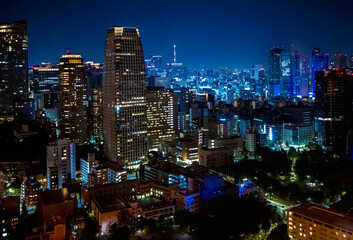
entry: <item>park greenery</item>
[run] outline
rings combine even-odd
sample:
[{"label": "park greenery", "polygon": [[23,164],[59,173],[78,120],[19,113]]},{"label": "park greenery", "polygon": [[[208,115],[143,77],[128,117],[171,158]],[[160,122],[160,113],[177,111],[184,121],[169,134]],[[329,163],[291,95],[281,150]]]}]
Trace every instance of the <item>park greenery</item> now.
[{"label": "park greenery", "polygon": [[[292,147],[287,151],[272,151],[268,148],[259,149],[257,152],[258,157],[253,160],[244,159],[229,168],[237,177],[236,182],[244,178],[250,178],[265,190],[267,198],[272,199],[285,205],[290,206],[306,201],[327,205],[329,205],[343,199],[348,203],[348,197],[352,202],[353,177],[352,179],[353,167],[353,163],[344,156],[340,156],[324,150],[316,146],[308,146],[305,150],[299,151]],[[347,205],[346,208],[353,207]],[[345,209],[341,205],[340,209]]]}]

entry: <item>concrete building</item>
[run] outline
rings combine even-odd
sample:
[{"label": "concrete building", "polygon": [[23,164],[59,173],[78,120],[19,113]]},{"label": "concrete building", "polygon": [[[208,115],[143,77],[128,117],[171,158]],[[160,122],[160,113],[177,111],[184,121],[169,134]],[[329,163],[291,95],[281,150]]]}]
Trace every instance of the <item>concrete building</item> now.
[{"label": "concrete building", "polygon": [[16,227],[19,221],[20,215],[20,197],[14,196],[10,196],[12,197],[0,198],[0,236],[3,238],[9,238],[9,239],[16,229]]},{"label": "concrete building", "polygon": [[198,151],[198,141],[195,139],[191,137],[184,137],[186,138],[176,140],[176,153],[177,161],[182,161],[187,163],[190,164],[195,161],[197,161],[199,160]]},{"label": "concrete building", "polygon": [[314,129],[313,125],[294,124],[288,123],[283,123],[283,144],[287,144],[287,143],[291,146],[302,146],[307,144],[308,143],[313,141],[314,137]]},{"label": "concrete building", "polygon": [[[58,181],[58,188],[61,188],[63,183],[67,180],[68,177],[71,177],[72,179],[76,179],[76,154],[75,143],[69,141],[65,139],[60,139],[56,141],[51,143],[47,148],[47,183],[48,189],[51,189],[52,184],[51,183],[52,176],[55,171],[53,167],[57,167]],[[53,170],[54,172],[50,171]]]},{"label": "concrete building", "polygon": [[27,208],[28,207],[32,207],[37,205],[39,192],[42,191],[41,184],[36,180],[35,176],[30,176],[26,181],[24,187],[25,185],[24,193],[25,195],[24,202]]},{"label": "concrete building", "polygon": [[36,207],[36,211],[38,215],[42,220],[44,224],[44,232],[46,232],[54,229],[55,223],[52,219],[65,219],[70,216],[74,215],[77,208],[77,200],[74,194],[70,194],[66,188],[55,190],[48,190],[39,192],[38,201]]},{"label": "concrete building", "polygon": [[195,192],[184,190],[183,190],[176,193],[176,210],[185,210],[187,211],[196,213],[200,211],[200,195],[198,191],[193,191]]},{"label": "concrete building", "polygon": [[124,217],[131,215],[132,217],[132,209],[128,202],[118,194],[114,194],[116,195],[97,197],[93,197],[91,205],[97,222],[100,228],[100,233],[105,234],[108,229],[110,224],[117,223],[119,222],[119,215],[124,215]]},{"label": "concrete building", "polygon": [[233,163],[234,163],[234,154],[233,149],[225,147],[215,148],[208,148],[200,146],[199,149],[199,161],[200,165],[205,166],[211,168],[229,165]]},{"label": "concrete building", "polygon": [[287,210],[287,228],[288,236],[292,239],[320,239],[324,240],[328,239],[349,240],[353,240],[353,217],[324,207],[323,206],[309,203],[302,203],[302,204],[291,208]]}]

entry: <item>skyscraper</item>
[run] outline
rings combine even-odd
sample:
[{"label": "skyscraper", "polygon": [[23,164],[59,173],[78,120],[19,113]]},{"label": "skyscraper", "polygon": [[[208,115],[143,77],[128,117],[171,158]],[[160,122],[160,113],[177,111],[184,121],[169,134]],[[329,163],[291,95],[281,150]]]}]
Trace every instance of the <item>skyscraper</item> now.
[{"label": "skyscraper", "polygon": [[27,22],[24,20],[18,22],[6,23],[0,23],[0,115],[13,115],[13,104],[15,99],[22,99],[27,98],[29,89],[28,80],[28,71],[27,28]]},{"label": "skyscraper", "polygon": [[311,61],[311,81],[309,81],[309,91],[313,93],[313,96],[315,96],[315,71],[322,71],[326,69],[327,71],[328,67],[328,57],[329,55],[327,53],[323,55],[320,54],[320,50],[319,48],[315,48],[312,50]]},{"label": "skyscraper", "polygon": [[138,29],[129,27],[113,27],[108,30],[105,47],[104,77],[103,80],[103,108],[104,148],[105,154],[110,161],[117,162],[129,168],[135,168],[146,160],[147,150],[147,128],[146,105],[146,79],[143,50]]},{"label": "skyscraper", "polygon": [[147,90],[147,117],[148,123],[147,128],[148,144],[148,148],[152,150],[157,150],[161,151],[163,141],[169,141],[175,139],[175,134],[178,128],[177,118],[178,114],[177,98],[177,94],[173,92],[166,90],[162,87],[148,87]]},{"label": "skyscraper", "polygon": [[343,53],[339,53],[334,55],[334,66],[336,70],[340,70],[346,67],[347,67],[347,60],[346,62],[347,55]]},{"label": "skyscraper", "polygon": [[78,54],[71,54],[69,52],[61,57],[59,67],[59,122],[60,136],[74,142],[78,145],[82,145],[87,142],[87,123],[86,100],[86,83],[82,56]]},{"label": "skyscraper", "polygon": [[268,73],[269,84],[270,94],[272,96],[276,96],[280,94],[280,88],[281,68],[281,52],[282,50],[278,48],[274,48],[269,51]]},{"label": "skyscraper", "polygon": [[301,65],[299,53],[297,50],[291,50],[289,51],[283,51],[281,54],[281,70],[282,72],[280,80],[281,95],[285,97],[296,97],[301,94],[301,71],[300,67]]},{"label": "skyscraper", "polygon": [[352,129],[353,123],[353,69],[344,69],[342,70],[333,70],[329,72],[317,72],[316,77],[317,78],[316,85],[316,94],[315,101],[318,121],[322,122],[325,127],[326,135],[326,145],[333,148],[336,152],[343,153],[347,153],[347,139],[348,131]]}]

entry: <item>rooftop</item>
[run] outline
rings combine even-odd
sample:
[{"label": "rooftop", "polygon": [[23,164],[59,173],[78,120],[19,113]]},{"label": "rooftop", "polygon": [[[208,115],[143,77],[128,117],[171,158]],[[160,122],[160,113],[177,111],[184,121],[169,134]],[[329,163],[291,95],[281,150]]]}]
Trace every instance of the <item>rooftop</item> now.
[{"label": "rooftop", "polygon": [[48,190],[41,192],[40,193],[40,197],[42,200],[44,205],[48,205],[66,201],[69,200],[73,199],[72,198],[66,188],[61,188],[63,189],[53,190]]},{"label": "rooftop", "polygon": [[102,213],[125,209],[130,207],[130,206],[125,199],[124,199],[119,195],[113,195],[109,196],[99,197],[94,197],[93,200],[95,204]]}]

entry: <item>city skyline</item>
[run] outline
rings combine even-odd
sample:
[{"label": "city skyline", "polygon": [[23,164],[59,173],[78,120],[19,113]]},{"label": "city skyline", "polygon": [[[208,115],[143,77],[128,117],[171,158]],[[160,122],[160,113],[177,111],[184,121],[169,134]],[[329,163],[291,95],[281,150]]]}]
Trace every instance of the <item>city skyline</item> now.
[{"label": "city skyline", "polygon": [[[177,61],[182,62],[191,69],[201,69],[205,67],[215,68],[221,66],[245,68],[253,64],[266,64],[266,52],[273,47],[284,47],[288,49],[293,44],[294,48],[309,55],[311,47],[318,47],[332,56],[334,53],[343,52],[350,56],[353,52],[353,48],[348,46],[353,34],[346,30],[346,24],[353,20],[349,10],[353,8],[353,3],[341,1],[333,5],[326,1],[315,1],[299,3],[292,1],[284,3],[277,1],[263,3],[259,1],[234,3],[230,1],[223,1],[223,4],[180,1],[176,3],[167,3],[159,1],[147,2],[133,1],[129,2],[125,1],[118,2],[105,0],[100,4],[76,2],[64,4],[60,2],[36,2],[4,1],[8,8],[0,10],[2,21],[15,21],[26,18],[28,22],[29,54],[29,65],[44,62],[58,63],[61,55],[68,49],[75,53],[80,53],[85,59],[103,63],[104,49],[104,30],[111,26],[131,26],[139,28],[141,33],[146,56],[153,54],[163,56],[163,64],[173,61],[173,45],[177,44]],[[66,11],[72,12],[69,18],[63,18],[62,14]],[[339,19],[334,15],[338,12],[342,13]],[[344,33],[345,38],[336,37]],[[129,14],[132,10],[135,14]],[[120,11],[115,9],[125,9]]]}]

